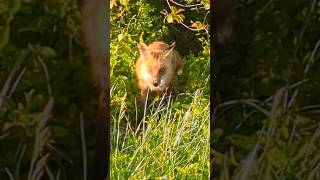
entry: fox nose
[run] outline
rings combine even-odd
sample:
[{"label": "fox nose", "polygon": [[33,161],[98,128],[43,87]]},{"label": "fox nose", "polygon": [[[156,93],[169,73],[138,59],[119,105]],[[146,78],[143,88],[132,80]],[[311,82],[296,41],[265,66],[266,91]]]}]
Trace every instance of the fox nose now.
[{"label": "fox nose", "polygon": [[156,88],[158,86],[158,82],[156,81],[154,81],[153,84]]}]

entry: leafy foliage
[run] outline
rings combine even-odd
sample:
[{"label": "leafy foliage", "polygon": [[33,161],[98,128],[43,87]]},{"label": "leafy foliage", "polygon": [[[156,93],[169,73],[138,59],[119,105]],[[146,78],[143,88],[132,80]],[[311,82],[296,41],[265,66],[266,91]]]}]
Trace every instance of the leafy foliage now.
[{"label": "leafy foliage", "polygon": [[304,1],[296,1],[289,4],[282,1],[239,1],[234,3],[234,41],[233,46],[221,52],[222,56],[218,60],[217,75],[221,74],[225,76],[218,76],[215,85],[217,92],[215,96],[217,104],[215,111],[216,116],[212,138],[212,144],[214,160],[213,174],[216,179],[267,179],[319,179],[319,142],[316,138],[319,133],[319,101],[316,97],[320,89],[315,85],[319,83],[318,68],[319,52],[317,46],[320,37],[315,32],[319,32],[319,11],[320,3],[314,0],[311,5]]},{"label": "leafy foliage", "polygon": [[[113,126],[112,137],[111,178],[138,179],[171,178],[198,178],[207,179],[209,175],[209,89],[208,83],[209,75],[209,38],[208,33],[204,32],[197,33],[189,30],[178,24],[171,24],[170,16],[174,21],[182,22],[186,18],[181,14],[183,10],[174,6],[170,7],[163,1],[131,0],[127,9],[125,4],[115,2],[111,7],[111,55],[110,59],[111,71],[110,75],[112,88],[111,113]],[[144,40],[147,44],[156,40],[162,40],[168,43],[176,42],[176,48],[184,57],[183,61],[184,67],[182,76],[174,79],[173,88],[175,93],[169,99],[165,99],[159,107],[154,104],[154,100],[150,97],[148,109],[150,113],[145,118],[137,129],[132,127],[136,120],[136,98],[139,94],[134,65],[139,55],[137,43]],[[197,19],[202,12],[193,14],[192,18]],[[170,11],[162,11],[168,7]],[[164,16],[160,12],[168,12]]]},{"label": "leafy foliage", "polygon": [[94,119],[96,99],[95,90],[91,84],[88,67],[89,63],[83,44],[79,27],[80,21],[79,8],[76,0],[66,1],[40,1],[36,0],[26,1],[16,0],[18,1],[2,0],[0,4],[0,50],[0,82],[1,86],[0,107],[0,151],[2,155],[0,159],[0,177],[5,179],[10,177],[12,179],[80,179],[83,175],[82,156],[79,122],[81,112],[83,112],[86,126],[86,133],[88,153],[87,158],[91,163],[95,139],[94,132]]}]

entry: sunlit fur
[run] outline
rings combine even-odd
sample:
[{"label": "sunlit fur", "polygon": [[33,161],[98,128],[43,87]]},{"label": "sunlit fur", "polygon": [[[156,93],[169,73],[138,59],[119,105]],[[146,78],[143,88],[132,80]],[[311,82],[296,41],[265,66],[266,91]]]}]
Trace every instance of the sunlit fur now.
[{"label": "sunlit fur", "polygon": [[[136,63],[136,72],[138,77],[140,89],[145,89],[149,88],[151,91],[160,92],[165,91],[170,85],[174,75],[176,71],[181,71],[181,57],[178,52],[174,50],[174,46],[172,47],[165,43],[160,41],[156,41],[148,46],[140,42],[140,56]],[[159,84],[156,88],[153,84],[154,81],[157,81]],[[161,68],[164,68],[165,70],[162,74],[160,71]],[[147,49],[141,49],[145,47]]]},{"label": "sunlit fur", "polygon": [[182,74],[182,60],[180,55],[175,49],[174,51],[175,43],[169,45],[161,41],[156,41],[148,46],[142,42],[138,44],[140,51],[140,55],[136,63],[136,73],[138,78],[141,97],[140,100],[141,105],[143,106],[146,99],[146,94],[148,89],[160,95],[164,93],[166,89],[170,87],[175,73]]}]

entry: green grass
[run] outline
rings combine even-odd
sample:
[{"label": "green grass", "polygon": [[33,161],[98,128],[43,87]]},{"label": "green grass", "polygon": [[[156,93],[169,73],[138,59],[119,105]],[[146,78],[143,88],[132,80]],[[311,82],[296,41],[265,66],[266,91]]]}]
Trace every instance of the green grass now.
[{"label": "green grass", "polygon": [[[168,8],[164,1],[131,0],[126,8],[118,3],[111,11],[111,51],[110,73],[112,89],[111,107],[112,133],[111,171],[113,179],[147,179],[160,178],[164,179],[175,178],[208,179],[209,169],[209,89],[208,85],[209,65],[209,43],[207,34],[188,31],[178,24],[166,24],[160,12],[163,8]],[[0,154],[0,179],[85,179],[92,172],[96,142],[95,121],[97,95],[90,78],[89,62],[79,26],[81,22],[77,0],[38,3],[38,1],[23,2],[6,0],[1,3],[1,20],[11,16],[10,23],[6,22],[4,28],[0,28],[2,43],[0,49],[0,102]],[[134,64],[139,52],[136,45],[141,38],[147,43],[156,40],[163,40],[169,43],[175,41],[179,52],[184,56],[184,74],[174,80],[174,89],[176,93],[168,101],[164,101],[159,108],[153,105],[153,98],[149,102],[150,112],[138,129],[132,131],[130,124],[135,123],[136,115],[135,99],[138,93],[137,81],[134,72]],[[202,19],[206,11],[192,17],[192,20]],[[197,14],[196,10],[191,12]]]},{"label": "green grass", "polygon": [[[167,96],[168,100],[161,99],[158,107],[152,100],[149,106],[149,112],[140,123],[137,128],[132,128],[131,124],[135,118],[127,112],[126,101],[125,96],[115,114],[112,115],[113,129],[111,139],[112,143],[111,160],[111,177],[117,179],[152,179],[156,178],[175,179],[187,178],[198,179],[207,179],[209,175],[209,115],[209,99],[203,93],[203,89],[198,89],[195,93],[181,94],[175,97]],[[193,100],[184,108],[178,108],[179,100],[188,98]]]},{"label": "green grass", "polygon": [[[235,37],[238,42],[236,47],[241,53],[220,60],[219,65],[226,63],[229,67],[213,72],[226,77],[215,77],[215,90],[225,87],[213,96],[217,115],[211,125],[214,130],[210,134],[213,159],[213,174],[215,179],[320,179],[319,106],[319,71],[318,40],[316,36],[319,31],[318,21],[319,13],[316,8],[312,10],[308,1],[293,1],[289,4],[282,1],[261,1],[253,3],[249,1],[238,1],[235,5]],[[168,24],[162,21],[164,17],[160,12],[166,5],[165,1],[130,0],[126,8],[118,2],[111,11],[111,79],[112,89],[111,110],[112,130],[111,175],[113,179],[208,179],[209,169],[209,90],[208,84],[209,66],[209,45],[208,36],[189,31],[177,24]],[[1,2],[1,19],[5,20],[10,17],[10,23],[6,22],[1,29],[0,74],[0,154],[0,179],[82,179],[91,170],[94,157],[95,133],[96,94],[90,82],[88,60],[81,37],[78,1],[44,1],[40,3],[33,1],[24,2],[20,7],[20,1],[5,0]],[[149,99],[148,113],[138,129],[133,130],[130,125],[135,123],[137,109],[135,99],[139,93],[134,72],[134,64],[139,52],[136,45],[141,38],[147,43],[160,39],[170,43],[176,41],[178,50],[184,57],[184,74],[174,80],[174,89],[177,93],[168,101],[164,101],[159,108],[155,106],[153,98]],[[205,12],[193,16],[194,10],[186,12],[185,24],[189,23],[188,16],[194,20],[198,17],[204,18]],[[226,82],[234,86],[226,86]],[[74,26],[69,23],[76,22]]]},{"label": "green grass", "polygon": [[[208,34],[197,33],[184,29],[182,25],[163,23],[164,16],[160,14],[161,9],[166,7],[166,3],[151,1],[138,0],[131,1],[127,9],[118,4],[111,12],[110,74],[111,84],[111,122],[112,126],[111,137],[111,179],[208,179],[210,163],[210,147],[209,134],[210,130],[209,123],[210,119],[209,96],[209,76],[210,68]],[[139,53],[137,43],[142,40],[148,44],[156,40],[162,40],[168,43],[176,42],[176,48],[183,56],[183,62],[184,66],[182,75],[174,78],[173,86],[174,94],[161,97],[159,106],[154,104],[158,99],[150,94],[146,115],[137,127],[133,127],[137,118],[137,99],[139,95],[137,80],[134,70],[134,66]]]},{"label": "green grass", "polygon": [[[111,86],[111,122],[112,126],[111,141],[111,179],[118,179],[208,179],[210,163],[209,122],[209,76],[209,48],[208,35],[193,32],[186,29],[181,31],[182,25],[167,24],[163,22],[164,16],[159,12],[167,6],[165,2],[161,3],[142,0],[131,1],[130,6],[125,8],[119,4],[112,9],[111,14],[110,72]],[[137,43],[143,39],[147,44],[156,40],[163,40],[168,43],[176,42],[176,49],[183,55],[184,73],[180,76],[174,78],[173,86],[174,94],[161,97],[159,106],[155,104],[156,99],[150,93],[146,114],[144,118],[137,127],[133,128],[137,118],[137,100],[139,92],[136,76],[134,70],[134,65],[139,53]]]}]

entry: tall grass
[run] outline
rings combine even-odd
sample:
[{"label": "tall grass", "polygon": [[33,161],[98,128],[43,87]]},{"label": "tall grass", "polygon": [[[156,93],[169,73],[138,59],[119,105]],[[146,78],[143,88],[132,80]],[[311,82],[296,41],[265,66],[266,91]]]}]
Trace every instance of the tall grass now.
[{"label": "tall grass", "polygon": [[[110,82],[112,86],[111,91],[111,107],[110,111],[112,128],[111,135],[111,179],[118,179],[208,179],[209,173],[210,154],[209,135],[209,89],[208,85],[209,65],[209,35],[185,30],[181,32],[181,25],[163,23],[164,16],[159,12],[168,6],[164,1],[156,1],[136,0],[127,5],[114,3],[111,9],[110,32]],[[156,40],[161,40],[169,43],[176,42],[176,49],[183,57],[184,73],[173,82],[174,95],[169,94],[165,97],[155,98],[150,95],[145,116],[141,122],[137,122],[137,104],[135,98],[138,94],[137,79],[134,72],[134,65],[139,55],[138,42],[143,41],[149,44]],[[202,14],[194,14],[193,19],[203,19]],[[161,101],[157,106],[156,100]]]},{"label": "tall grass", "polygon": [[[208,97],[204,96],[202,89],[198,89],[194,93],[186,94],[180,94],[174,97],[169,94],[165,97],[161,97],[159,105],[156,105],[155,100],[149,99],[148,113],[135,129],[132,125],[135,120],[135,115],[128,113],[126,104],[127,100],[125,95],[122,99],[120,107],[112,116],[113,128],[111,136],[112,147],[111,154],[111,177],[115,179],[182,179],[186,178],[199,179],[208,179],[209,173],[209,153],[210,149],[209,142],[209,101]],[[178,105],[182,98],[191,100],[189,104],[182,107]]]}]

